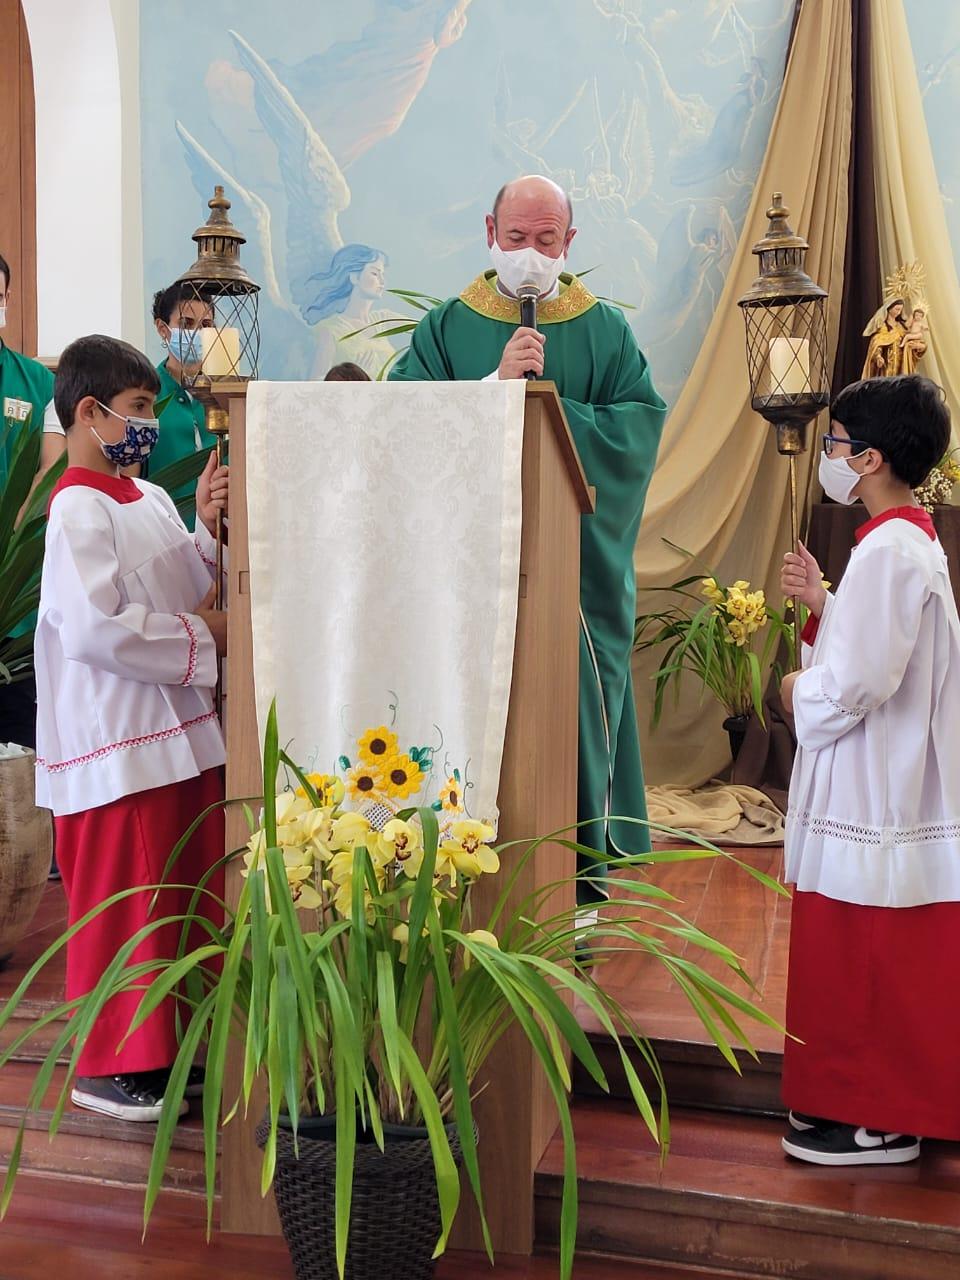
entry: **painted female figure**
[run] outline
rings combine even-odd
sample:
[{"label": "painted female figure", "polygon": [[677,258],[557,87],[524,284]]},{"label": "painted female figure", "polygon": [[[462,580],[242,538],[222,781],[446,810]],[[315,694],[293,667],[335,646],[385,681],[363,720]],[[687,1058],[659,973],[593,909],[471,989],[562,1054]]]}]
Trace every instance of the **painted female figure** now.
[{"label": "painted female figure", "polygon": [[359,365],[374,380],[392,355],[393,347],[389,340],[377,336],[378,330],[366,327],[395,318],[389,311],[374,310],[374,303],[383,296],[387,258],[383,252],[361,244],[342,246],[334,255],[327,270],[310,277],[317,286],[317,296],[304,313],[308,321],[316,325],[317,352],[312,373],[313,379],[322,379],[334,364],[346,361]]},{"label": "painted female figure", "polygon": [[862,374],[863,378],[898,376],[903,371],[904,353],[902,344],[908,330],[903,319],[904,301],[900,298],[887,299],[871,319],[864,331],[864,336],[870,339]]}]

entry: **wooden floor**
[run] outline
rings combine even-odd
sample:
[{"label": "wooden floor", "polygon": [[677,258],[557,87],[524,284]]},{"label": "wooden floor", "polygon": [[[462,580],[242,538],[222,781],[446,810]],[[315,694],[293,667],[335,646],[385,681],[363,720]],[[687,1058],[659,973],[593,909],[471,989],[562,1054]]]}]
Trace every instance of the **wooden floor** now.
[{"label": "wooden floor", "polygon": [[[678,899],[669,906],[693,925],[726,943],[740,958],[755,987],[755,993],[739,983],[740,994],[754,997],[765,1011],[782,1023],[784,1017],[790,912],[790,899],[767,889],[733,861],[725,858],[682,862],[656,867],[655,881]],[[650,955],[623,954],[607,960],[596,970],[597,979],[632,1015],[648,1038],[654,1041],[699,1042],[706,1040],[702,1024],[660,962]],[[731,850],[731,855],[776,879],[782,872],[782,850],[778,848]],[[707,972],[731,985],[730,973],[718,959],[687,942],[680,951],[686,958],[696,960]],[[781,1053],[784,1038],[774,1030],[752,1022],[754,1048]],[[589,1014],[583,1009],[580,1020],[588,1029],[593,1024]]]}]

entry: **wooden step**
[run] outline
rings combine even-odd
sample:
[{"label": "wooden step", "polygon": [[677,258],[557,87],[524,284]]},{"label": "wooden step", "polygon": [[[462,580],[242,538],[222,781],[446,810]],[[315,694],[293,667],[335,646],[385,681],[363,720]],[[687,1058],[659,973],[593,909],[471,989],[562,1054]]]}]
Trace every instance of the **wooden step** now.
[{"label": "wooden step", "polygon": [[[28,1116],[21,1167],[28,1171],[141,1187],[146,1185],[156,1126],[101,1116],[68,1104],[52,1143],[47,1129],[63,1079],[63,1068],[58,1068],[42,1109]],[[191,1114],[179,1122],[168,1162],[165,1185],[175,1190],[202,1193],[204,1187],[203,1140],[198,1101],[193,1101]],[[36,1073],[35,1065],[23,1062],[10,1062],[0,1072],[0,1167],[6,1167]]]},{"label": "wooden step", "polygon": [[[820,1168],[788,1159],[779,1146],[784,1123],[764,1118],[679,1110],[672,1113],[672,1145],[665,1166],[635,1112],[624,1103],[584,1100],[574,1108],[580,1189],[579,1247],[584,1251],[629,1257],[637,1261],[683,1263],[721,1274],[724,1270],[789,1280],[954,1280],[960,1272],[960,1146],[929,1141],[916,1164],[881,1168]],[[556,1137],[545,1154],[535,1183],[538,1246],[557,1247],[562,1176],[562,1146]]]}]

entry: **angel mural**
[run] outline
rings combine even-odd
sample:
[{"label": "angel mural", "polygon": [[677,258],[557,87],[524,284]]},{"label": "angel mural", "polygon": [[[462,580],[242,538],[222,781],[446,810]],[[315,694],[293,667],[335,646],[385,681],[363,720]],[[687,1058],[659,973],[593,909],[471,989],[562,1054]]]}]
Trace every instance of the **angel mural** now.
[{"label": "angel mural", "polygon": [[927,349],[929,328],[926,322],[928,308],[923,296],[925,273],[919,261],[902,265],[887,278],[883,303],[867,324],[864,334],[869,340],[862,378],[889,377],[916,372],[917,366]]},{"label": "angel mural", "polygon": [[394,314],[385,310],[373,310],[373,304],[383,296],[388,259],[383,252],[361,244],[351,244],[338,249],[327,269],[309,279],[317,287],[314,301],[305,308],[305,318],[316,325],[317,351],[311,376],[319,381],[336,362],[349,361],[356,364],[374,379],[378,377],[390,355],[391,349],[384,337],[378,337],[378,327],[396,319]]},{"label": "angel mural", "polygon": [[[247,143],[235,146],[220,127],[222,149],[238,169],[253,156],[262,192],[200,143],[181,120],[175,124],[198,193],[206,198],[214,182],[223,184],[230,199],[242,201],[255,232],[248,247],[248,265],[277,309],[264,333],[263,362],[266,369],[309,368],[318,379],[335,363],[348,359],[376,378],[394,351],[389,337],[377,337],[385,322],[401,318],[375,305],[384,294],[387,254],[378,247],[345,242],[339,222],[350,206],[351,190],[344,169],[400,126],[427,78],[435,56],[462,36],[471,0],[376,0],[376,13],[355,42],[340,43],[292,68],[268,62],[237,32],[229,31],[241,68],[219,63],[207,90],[232,93],[234,130],[246,131]],[[342,92],[348,80],[362,92],[345,111]]]}]

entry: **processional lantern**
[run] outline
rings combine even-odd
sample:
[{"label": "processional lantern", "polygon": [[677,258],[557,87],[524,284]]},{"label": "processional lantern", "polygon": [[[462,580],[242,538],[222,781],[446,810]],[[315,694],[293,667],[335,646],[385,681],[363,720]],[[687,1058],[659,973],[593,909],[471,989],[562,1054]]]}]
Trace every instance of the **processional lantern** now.
[{"label": "processional lantern", "polygon": [[[807,449],[807,426],[829,403],[825,303],[828,296],[803,269],[809,244],[788,225],[789,211],[777,191],[767,212],[768,232],[751,250],[759,258],[760,274],[746,294],[737,301],[744,315],[752,408],[774,426],[778,452],[788,458],[792,549],[796,547],[800,532],[797,487],[797,457]],[[794,600],[794,661],[799,666],[800,645],[799,602]]]},{"label": "processional lantern", "polygon": [[[260,345],[258,298],[260,289],[240,263],[240,247],[247,241],[228,218],[231,205],[222,186],[216,186],[209,204],[209,219],[191,235],[198,248],[196,260],[175,282],[183,287],[182,302],[200,304],[197,315],[208,315],[211,323],[199,329],[199,364],[182,367],[182,383],[205,407],[207,429],[216,437],[217,465],[223,463],[229,424],[226,396],[239,392],[248,381],[257,377]],[[216,608],[223,607],[223,538],[222,516],[218,513],[216,532]],[[218,710],[220,701],[220,686],[218,682]]]}]

